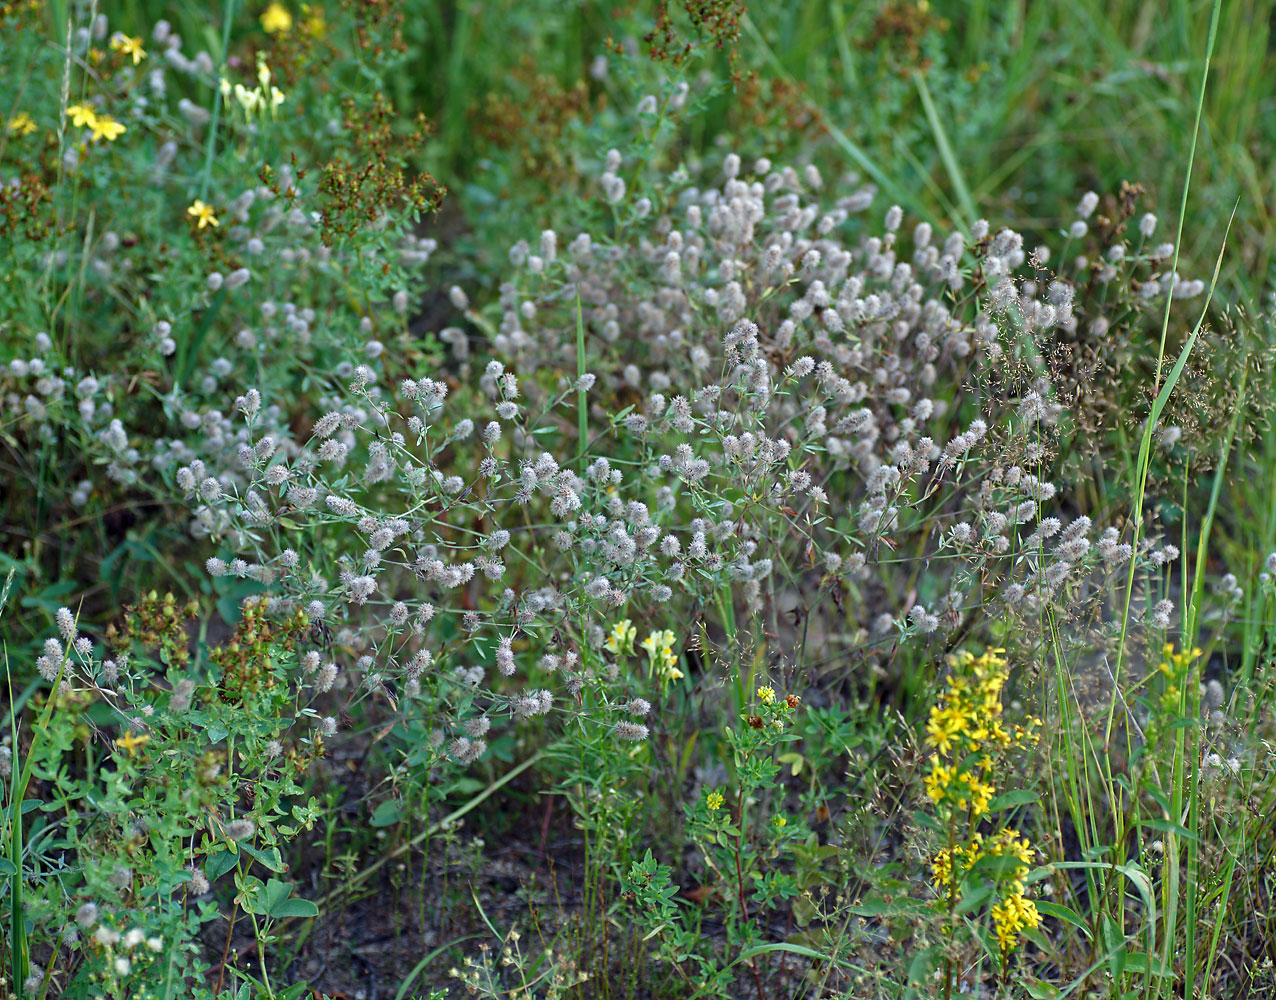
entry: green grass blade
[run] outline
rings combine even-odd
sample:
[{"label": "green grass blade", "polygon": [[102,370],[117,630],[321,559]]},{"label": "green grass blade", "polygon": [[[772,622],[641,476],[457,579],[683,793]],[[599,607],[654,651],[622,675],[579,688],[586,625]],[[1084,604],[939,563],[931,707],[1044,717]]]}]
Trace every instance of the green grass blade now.
[{"label": "green grass blade", "polygon": [[430,963],[446,951],[466,941],[482,936],[478,934],[473,934],[460,937],[439,946],[429,953],[416,964],[404,979],[395,996],[395,1000],[404,1000],[412,984]]},{"label": "green grass blade", "polygon": [[923,73],[918,70],[913,75],[924,110],[932,131],[942,161],[965,217],[956,220],[962,229],[968,232],[971,224],[978,218],[978,213],[938,113]]},{"label": "green grass blade", "polygon": [[[583,472],[584,461],[588,443],[588,403],[586,390],[581,385],[577,390],[578,428],[578,464]],[[586,373],[586,354],[582,307],[579,291],[577,288],[576,301],[576,337],[578,378],[583,378]]]},{"label": "green grass blade", "polygon": [[[200,200],[206,200],[208,195],[219,124],[223,105],[221,88],[214,88],[213,105],[206,148],[205,161],[200,180]],[[222,39],[220,58],[223,67],[228,56],[231,28],[236,8],[236,0],[228,0],[223,14]]]},{"label": "green grass blade", "polygon": [[[1133,552],[1137,553],[1142,523],[1146,484],[1151,455],[1151,443],[1157,420],[1180,376],[1198,336],[1216,286],[1227,238],[1225,234],[1215,267],[1202,315],[1183,348],[1169,378],[1162,386],[1161,376],[1173,297],[1171,288],[1168,292],[1163,317],[1155,384],[1158,392],[1146,422],[1140,450],[1135,487],[1134,533],[1131,543]],[[1197,102],[1195,120],[1180,205],[1172,273],[1177,270],[1183,228],[1200,130],[1206,87],[1217,30],[1221,0],[1214,0],[1213,10]],[[1120,686],[1128,636],[1130,607],[1133,593],[1137,559],[1131,558],[1129,566],[1116,662],[1113,674],[1113,688]],[[1110,740],[1115,714],[1116,698],[1109,707],[1105,730],[1105,744]]]},{"label": "green grass blade", "polygon": [[[830,120],[823,110],[811,102],[830,138],[866,173],[870,176],[876,185],[896,203],[921,219],[934,222],[923,203],[903,186],[898,183],[857,144]],[[785,68],[751,18],[746,13],[741,20],[748,33],[776,74],[790,84],[795,84],[793,77]]]}]

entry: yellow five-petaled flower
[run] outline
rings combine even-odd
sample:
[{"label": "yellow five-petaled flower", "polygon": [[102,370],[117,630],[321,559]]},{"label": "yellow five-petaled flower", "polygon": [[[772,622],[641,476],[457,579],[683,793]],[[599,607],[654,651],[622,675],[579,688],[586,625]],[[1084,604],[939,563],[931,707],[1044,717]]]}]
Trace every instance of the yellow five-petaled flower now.
[{"label": "yellow five-petaled flower", "polygon": [[120,52],[131,57],[134,65],[138,64],[146,57],[146,53],[142,47],[142,41],[140,37],[132,37],[117,33],[110,42],[110,46],[113,51]]},{"label": "yellow five-petaled flower", "polygon": [[128,755],[132,757],[136,756],[139,749],[149,742],[150,738],[150,734],[146,733],[135,733],[130,731],[115,741],[116,745],[127,751]]},{"label": "yellow five-petaled flower", "polygon": [[212,208],[201,199],[197,199],[188,207],[187,214],[197,221],[199,230],[209,226],[218,227],[219,222]]},{"label": "yellow five-petaled flower", "polygon": [[93,141],[100,139],[113,141],[126,131],[126,127],[106,114],[98,114],[91,106],[84,104],[75,104],[67,107],[66,113],[74,127],[91,129]]},{"label": "yellow five-petaled flower", "polygon": [[19,112],[7,120],[7,131],[12,135],[25,136],[35,131],[37,127],[35,122],[27,112]]},{"label": "yellow five-petaled flower", "polygon": [[126,131],[126,127],[112,118],[108,115],[97,115],[90,124],[93,140],[104,138],[108,141],[113,141]]},{"label": "yellow five-petaled flower", "polygon": [[91,106],[84,104],[75,104],[67,107],[66,112],[71,121],[73,126],[80,128],[92,126],[97,117],[95,112]]}]

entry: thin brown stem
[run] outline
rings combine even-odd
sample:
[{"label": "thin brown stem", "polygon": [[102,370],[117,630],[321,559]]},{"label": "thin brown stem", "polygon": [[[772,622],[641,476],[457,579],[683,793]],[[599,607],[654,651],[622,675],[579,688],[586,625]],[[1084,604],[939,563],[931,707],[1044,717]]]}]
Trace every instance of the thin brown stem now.
[{"label": "thin brown stem", "polygon": [[232,909],[228,924],[228,928],[220,964],[215,992],[220,995],[223,985],[225,972],[229,954],[238,907],[236,903],[232,903]]}]

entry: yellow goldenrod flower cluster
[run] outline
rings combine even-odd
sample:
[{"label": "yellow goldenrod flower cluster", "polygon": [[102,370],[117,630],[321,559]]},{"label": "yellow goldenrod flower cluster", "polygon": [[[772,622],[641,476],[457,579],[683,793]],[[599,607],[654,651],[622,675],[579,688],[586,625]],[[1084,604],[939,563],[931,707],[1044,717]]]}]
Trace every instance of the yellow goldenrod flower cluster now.
[{"label": "yellow goldenrod flower cluster", "polygon": [[[996,789],[992,778],[998,755],[1008,749],[1028,747],[1037,741],[1040,719],[1029,717],[1026,726],[1004,724],[1001,696],[1009,672],[1003,649],[992,649],[977,657],[966,651],[950,658],[951,673],[939,702],[932,707],[926,727],[926,741],[933,751],[925,781],[925,793],[948,818],[950,831],[954,820],[963,817],[971,828],[988,815]],[[1035,929],[1041,921],[1035,903],[1027,898],[1025,880],[1033,857],[1030,844],[1016,829],[1006,828],[988,837],[976,829],[966,842],[951,843],[936,854],[931,863],[932,884],[946,901],[956,902],[963,882],[983,858],[1008,858],[1011,863],[989,867],[987,876],[996,886],[995,901],[990,910],[998,943],[1004,952],[1016,948],[1023,929]]]},{"label": "yellow goldenrod flower cluster", "polygon": [[1201,649],[1182,650],[1176,653],[1172,644],[1166,643],[1162,649],[1162,661],[1157,670],[1162,679],[1161,707],[1168,711],[1178,710],[1190,665],[1202,655]]},{"label": "yellow goldenrod flower cluster", "polygon": [[634,649],[634,643],[637,631],[630,619],[626,618],[616,623],[604,642],[604,648],[614,655],[625,654],[633,655]]},{"label": "yellow goldenrod flower cluster", "polygon": [[74,127],[87,128],[92,132],[91,140],[105,139],[111,142],[126,131],[126,127],[113,119],[110,115],[98,114],[90,105],[76,104],[67,107],[66,113]]},{"label": "yellow goldenrod flower cluster", "polygon": [[951,671],[945,691],[938,704],[932,707],[926,726],[927,742],[934,750],[925,782],[926,795],[937,805],[969,813],[972,822],[985,815],[995,791],[990,777],[995,764],[993,752],[1035,744],[1040,719],[1030,718],[1027,726],[1015,725],[1007,729],[1003,723],[1001,695],[1009,671],[1001,649],[992,649],[977,658],[965,651],[950,658]]},{"label": "yellow goldenrod flower cluster", "polygon": [[1173,644],[1167,643],[1161,649],[1160,661],[1148,678],[1147,698],[1150,711],[1142,726],[1148,746],[1156,746],[1164,739],[1172,739],[1178,722],[1194,710],[1189,694],[1199,682],[1199,676],[1194,677],[1194,666],[1202,655],[1202,650],[1194,647],[1176,652]]},{"label": "yellow goldenrod flower cluster", "polygon": [[1006,828],[987,838],[977,831],[969,842],[942,849],[936,855],[931,864],[932,883],[946,900],[956,900],[963,877],[983,858],[1010,858],[1012,863],[999,869],[995,877],[998,883],[998,898],[991,910],[997,940],[1004,951],[1012,950],[1017,946],[1021,930],[1038,928],[1041,919],[1035,903],[1027,897],[1025,880],[1032,860],[1032,850],[1027,840],[1016,829]]},{"label": "yellow goldenrod flower cluster", "polygon": [[1034,902],[1026,897],[1021,890],[1012,893],[994,905],[991,910],[996,935],[1003,952],[1012,950],[1017,946],[1019,932],[1026,928],[1034,929],[1040,925],[1040,915]]},{"label": "yellow goldenrod flower cluster", "polygon": [[642,641],[641,646],[647,653],[653,672],[663,681],[681,680],[683,673],[677,668],[678,658],[672,647],[676,640],[675,634],[670,630],[652,631],[647,638]]}]

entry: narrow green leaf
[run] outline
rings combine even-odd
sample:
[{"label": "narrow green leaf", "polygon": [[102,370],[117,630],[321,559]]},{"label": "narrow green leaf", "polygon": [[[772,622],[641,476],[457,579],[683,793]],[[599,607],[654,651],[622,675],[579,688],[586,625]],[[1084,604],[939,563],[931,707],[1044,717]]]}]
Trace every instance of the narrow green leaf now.
[{"label": "narrow green leaf", "polygon": [[993,813],[1039,801],[1039,797],[1036,792],[1026,789],[1017,789],[1004,792],[994,797],[989,804],[989,811]]},{"label": "narrow green leaf", "polygon": [[1084,919],[1071,908],[1065,905],[1044,900],[1038,899],[1035,904],[1039,912],[1043,915],[1052,917],[1070,924],[1081,930],[1088,939],[1092,937],[1090,930]]}]

